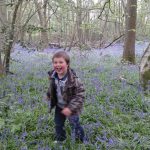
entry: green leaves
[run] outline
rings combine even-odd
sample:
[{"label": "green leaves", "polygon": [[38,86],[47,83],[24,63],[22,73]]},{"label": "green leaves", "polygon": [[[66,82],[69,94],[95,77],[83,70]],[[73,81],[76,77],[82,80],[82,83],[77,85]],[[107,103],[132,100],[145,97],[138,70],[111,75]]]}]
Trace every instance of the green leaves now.
[{"label": "green leaves", "polygon": [[5,124],[5,120],[1,118],[0,119],[0,131],[4,126]]},{"label": "green leaves", "polygon": [[21,131],[22,126],[21,122],[20,124],[13,124],[11,128],[11,131],[13,134],[19,131]]}]

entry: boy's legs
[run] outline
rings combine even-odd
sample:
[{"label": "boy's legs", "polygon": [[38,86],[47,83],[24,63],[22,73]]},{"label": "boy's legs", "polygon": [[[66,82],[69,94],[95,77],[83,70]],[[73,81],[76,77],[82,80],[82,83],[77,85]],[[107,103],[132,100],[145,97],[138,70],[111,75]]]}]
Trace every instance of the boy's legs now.
[{"label": "boy's legs", "polygon": [[80,140],[82,143],[84,140],[84,131],[81,125],[80,126],[79,117],[78,115],[73,115],[69,117],[68,118],[68,119],[72,129],[72,132],[75,132],[75,138],[76,140]]},{"label": "boy's legs", "polygon": [[64,141],[66,138],[66,133],[64,129],[64,124],[66,119],[65,115],[64,115],[61,113],[62,109],[56,106],[55,113],[55,119],[54,117],[55,124],[56,136],[56,140],[59,141]]}]

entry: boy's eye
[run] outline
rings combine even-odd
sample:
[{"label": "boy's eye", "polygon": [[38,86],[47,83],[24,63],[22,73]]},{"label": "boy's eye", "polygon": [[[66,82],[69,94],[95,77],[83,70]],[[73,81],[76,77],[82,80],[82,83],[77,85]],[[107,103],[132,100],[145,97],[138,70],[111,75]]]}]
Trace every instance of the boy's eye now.
[{"label": "boy's eye", "polygon": [[63,64],[63,62],[61,61],[59,62],[54,62],[54,64]]}]

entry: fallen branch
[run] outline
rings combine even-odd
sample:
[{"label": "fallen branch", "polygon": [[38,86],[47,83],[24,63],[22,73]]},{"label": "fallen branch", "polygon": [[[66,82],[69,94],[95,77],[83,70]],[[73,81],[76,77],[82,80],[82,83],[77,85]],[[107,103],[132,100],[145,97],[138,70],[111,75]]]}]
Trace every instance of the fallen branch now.
[{"label": "fallen branch", "polygon": [[119,77],[119,81],[122,81],[120,82],[124,81],[128,84],[132,86],[136,86],[137,87],[136,85],[128,81],[127,80],[127,79],[121,76]]},{"label": "fallen branch", "polygon": [[113,40],[112,42],[105,47],[104,48],[104,49],[110,46],[116,41],[125,35],[126,34],[123,34]]}]

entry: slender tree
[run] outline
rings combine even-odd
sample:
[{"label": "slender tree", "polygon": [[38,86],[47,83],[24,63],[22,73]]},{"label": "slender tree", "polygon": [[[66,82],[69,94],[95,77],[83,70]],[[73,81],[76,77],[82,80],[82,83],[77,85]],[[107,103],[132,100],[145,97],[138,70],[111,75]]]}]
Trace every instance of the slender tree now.
[{"label": "slender tree", "polygon": [[127,18],[126,25],[125,40],[124,45],[123,58],[124,60],[134,64],[135,62],[135,44],[136,28],[136,23],[137,7],[137,0],[127,0]]},{"label": "slender tree", "polygon": [[0,35],[0,75],[4,74],[5,73],[5,69],[3,65],[3,61],[1,53],[4,52],[3,47],[4,49],[5,41],[5,35],[7,27],[7,18],[6,13],[7,15],[5,0],[1,0],[0,3],[0,26],[1,30]]},{"label": "slender tree", "polygon": [[82,0],[77,0],[77,6],[76,13],[77,27],[77,32],[79,44],[80,47],[83,42],[84,44],[83,37],[82,23]]},{"label": "slender tree", "polygon": [[146,91],[147,89],[149,93],[150,91],[150,44],[149,44],[144,53],[141,59],[140,66],[140,80],[144,90]]},{"label": "slender tree", "polygon": [[[0,72],[2,73],[6,72],[4,73],[9,73],[10,71],[9,72],[10,60],[10,55],[14,39],[15,27],[16,20],[17,16],[17,14],[19,7],[23,1],[24,0],[18,0],[14,5],[14,10],[12,14],[12,19],[10,23],[10,24],[5,32],[5,37],[3,49],[4,53],[5,54],[3,63],[2,64],[2,59],[0,59],[0,65],[3,65],[3,67],[0,67]],[[1,54],[0,56],[1,58]]]},{"label": "slender tree", "polygon": [[47,24],[47,8],[48,0],[45,0],[42,2],[43,1],[39,2],[36,0],[34,0],[35,5],[38,11],[37,10],[40,22],[41,30],[41,40],[43,49],[45,47],[47,47],[48,43],[48,39]]}]

